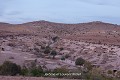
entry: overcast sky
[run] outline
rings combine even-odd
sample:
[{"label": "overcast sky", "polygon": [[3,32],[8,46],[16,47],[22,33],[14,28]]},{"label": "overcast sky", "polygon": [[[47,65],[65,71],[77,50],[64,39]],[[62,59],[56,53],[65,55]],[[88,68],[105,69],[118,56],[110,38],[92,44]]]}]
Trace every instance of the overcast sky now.
[{"label": "overcast sky", "polygon": [[16,23],[20,23],[32,21],[43,20],[55,22],[70,23],[79,23],[84,22],[99,21],[108,22],[118,24],[120,24],[120,0],[0,0],[0,22]]}]

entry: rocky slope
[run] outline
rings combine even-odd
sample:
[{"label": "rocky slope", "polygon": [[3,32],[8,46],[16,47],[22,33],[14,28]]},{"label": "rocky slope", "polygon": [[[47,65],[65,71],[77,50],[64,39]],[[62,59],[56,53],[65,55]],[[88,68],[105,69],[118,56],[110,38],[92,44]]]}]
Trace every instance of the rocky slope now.
[{"label": "rocky slope", "polygon": [[[68,24],[56,23],[44,21],[34,21],[36,22],[32,22],[20,24],[16,24],[0,23],[0,64],[7,60],[11,61],[18,64],[22,66],[25,63],[37,59],[37,64],[43,66],[47,69],[54,69],[57,67],[64,67],[72,69],[76,69],[75,62],[76,58],[81,57],[88,61],[90,61],[93,65],[97,67],[102,67],[103,71],[108,70],[113,70],[115,69],[120,70],[120,26],[118,25],[108,23],[98,22],[93,22],[77,24]],[[41,44],[44,48],[46,45],[50,45],[51,48],[55,50],[59,53],[56,57],[56,60],[51,59],[49,55],[44,55],[43,49],[41,49]],[[50,39],[57,36],[60,38],[57,42],[53,43]],[[70,56],[70,57],[63,61],[62,62],[61,57],[66,55],[66,54]],[[36,47],[39,53],[35,52]],[[60,51],[60,48],[62,48],[65,50]]]},{"label": "rocky slope", "polygon": [[120,45],[120,26],[115,24],[106,23],[100,22],[99,21],[86,23],[76,24],[68,24],[56,23],[44,21],[34,21],[36,22],[32,22],[20,24],[16,24],[16,25],[4,23],[0,23],[0,34],[1,34],[0,36],[5,35],[20,35],[18,34],[23,35],[38,35],[42,37],[49,37],[55,35],[59,36],[65,39],[77,40],[80,41],[96,43],[110,44],[115,45]]}]

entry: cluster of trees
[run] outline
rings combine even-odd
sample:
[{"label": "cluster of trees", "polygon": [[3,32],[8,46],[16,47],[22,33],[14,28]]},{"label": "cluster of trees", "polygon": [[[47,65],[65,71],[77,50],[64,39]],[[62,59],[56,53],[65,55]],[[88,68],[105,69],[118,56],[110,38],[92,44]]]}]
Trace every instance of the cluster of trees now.
[{"label": "cluster of trees", "polygon": [[[44,50],[44,54],[49,54],[53,56],[53,60],[57,54],[57,51],[53,50],[50,46],[51,45],[49,45],[45,47]],[[56,36],[52,38],[52,40],[54,43],[58,41],[57,40],[60,38],[57,36]]]},{"label": "cluster of trees", "polygon": [[53,50],[48,46],[46,46],[44,50],[44,54],[47,54],[53,56],[53,60],[57,54],[57,51]]},{"label": "cluster of trees", "polygon": [[23,75],[24,76],[41,76],[42,73],[43,75],[43,70],[41,66],[35,67],[37,66],[32,66],[29,68],[24,67],[22,68],[18,65],[9,61],[5,61],[0,67],[0,75],[9,76]]},{"label": "cluster of trees", "polygon": [[45,73],[66,73],[69,71],[67,69],[63,68],[57,68],[51,71],[47,70],[49,71],[45,70],[42,70],[44,69],[40,66],[36,65],[36,63],[34,62],[31,63],[31,66],[27,67],[29,66],[23,66],[22,68],[18,65],[9,61],[5,61],[0,67],[0,75],[9,76],[16,76],[17,75],[26,76],[41,77],[41,76],[46,77],[62,77],[60,76],[45,76]]},{"label": "cluster of trees", "polygon": [[[42,67],[40,66],[35,66],[37,65],[33,63],[31,66],[32,67],[25,67],[25,66],[21,68],[20,66],[16,64],[9,61],[5,61],[0,67],[0,75],[9,76],[7,75],[12,76],[20,75],[24,76],[28,76],[41,77],[39,76],[46,77],[50,77],[65,78],[70,78],[74,79],[72,78],[76,79],[75,78],[79,79],[92,80],[119,80],[119,77],[118,79],[116,78],[110,77],[104,76],[106,75],[101,74],[101,70],[97,68],[90,68],[91,64],[85,61],[84,59],[80,58],[76,60],[76,65],[80,65],[84,66],[83,65],[87,68],[89,68],[87,72],[83,70],[80,68],[79,67],[77,71],[71,71],[65,68],[57,68],[51,71],[44,71]],[[55,74],[60,73],[78,73],[78,72],[82,74],[79,76],[72,75],[70,76],[63,76],[59,75],[53,76],[45,76],[45,73],[57,73]],[[80,62],[80,64],[77,63]],[[111,73],[110,71],[109,73]]]},{"label": "cluster of trees", "polygon": [[48,46],[44,47],[42,45],[41,49],[37,48],[34,48],[34,52],[35,50],[34,54],[38,56],[36,57],[42,57],[43,55],[43,53],[47,55],[49,55],[53,56],[53,59],[55,59],[56,54],[57,56],[57,51],[53,50]]},{"label": "cluster of trees", "polygon": [[[47,44],[47,46],[44,46],[38,43],[34,43],[38,46],[41,46],[41,48],[36,47],[32,50],[36,51],[33,53],[39,57],[43,55],[41,54],[44,53],[44,54],[53,56],[53,60],[57,54],[57,51],[52,49],[50,46],[52,44]],[[53,37],[52,40],[54,43],[60,38],[57,36],[55,37]],[[62,48],[61,49],[62,51]]]}]

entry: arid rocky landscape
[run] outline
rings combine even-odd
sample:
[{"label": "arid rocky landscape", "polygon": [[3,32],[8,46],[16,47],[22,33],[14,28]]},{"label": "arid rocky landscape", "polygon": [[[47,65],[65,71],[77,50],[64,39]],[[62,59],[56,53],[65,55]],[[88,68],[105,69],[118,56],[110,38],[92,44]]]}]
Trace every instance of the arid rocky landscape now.
[{"label": "arid rocky landscape", "polygon": [[[63,67],[68,69],[73,70],[77,69],[77,66],[75,64],[75,60],[80,57],[81,57],[87,61],[91,62],[94,67],[99,67],[104,73],[108,70],[115,70],[120,71],[120,25],[107,23],[102,22],[98,21],[86,23],[72,24],[68,24],[56,23],[44,21],[34,21],[36,22],[32,22],[21,24],[16,24],[0,23],[0,64],[1,64],[5,61],[10,61],[15,63],[21,66],[25,66],[25,65],[29,66],[29,63],[35,61],[37,65],[41,65],[45,70],[54,70],[52,69]],[[44,54],[44,49],[49,46],[53,51],[54,49],[57,53],[58,54],[54,56],[49,54]],[[61,59],[66,58],[63,60]],[[55,59],[52,58],[55,57]]]}]

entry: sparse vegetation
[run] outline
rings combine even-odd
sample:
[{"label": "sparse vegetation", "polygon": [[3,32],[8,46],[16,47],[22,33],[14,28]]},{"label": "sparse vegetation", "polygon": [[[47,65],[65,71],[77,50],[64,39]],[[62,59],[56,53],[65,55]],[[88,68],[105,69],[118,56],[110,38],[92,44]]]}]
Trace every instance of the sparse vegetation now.
[{"label": "sparse vegetation", "polygon": [[21,67],[18,65],[14,63],[7,61],[5,61],[0,67],[0,75],[9,75],[13,76],[19,74],[20,74],[21,70]]},{"label": "sparse vegetation", "polygon": [[83,65],[85,62],[85,60],[84,59],[80,57],[81,58],[77,58],[75,62],[76,65],[83,66]]},{"label": "sparse vegetation", "polygon": [[38,77],[43,75],[43,70],[41,66],[37,66],[39,67],[35,67],[30,70],[31,76],[33,76]]},{"label": "sparse vegetation", "polygon": [[87,61],[85,61],[84,65],[85,69],[86,67],[88,71],[92,70],[93,67],[91,63]]},{"label": "sparse vegetation", "polygon": [[62,48],[61,46],[60,51],[64,50],[63,46]]},{"label": "sparse vegetation", "polygon": [[49,54],[51,52],[51,48],[48,46],[46,46],[44,52],[44,54]]},{"label": "sparse vegetation", "polygon": [[3,48],[0,49],[3,51],[5,51],[5,49]]},{"label": "sparse vegetation", "polygon": [[35,52],[39,53],[40,51],[40,49],[36,48],[34,48]]},{"label": "sparse vegetation", "polygon": [[21,71],[21,75],[26,76],[30,76],[39,77],[44,75],[44,72],[41,66],[36,64],[37,61],[35,59],[35,62],[31,62],[30,66],[24,66]]},{"label": "sparse vegetation", "polygon": [[57,53],[54,49],[51,53],[51,55],[53,56],[53,60],[57,54]]},{"label": "sparse vegetation", "polygon": [[50,53],[50,49],[48,48],[47,48],[44,50],[44,54],[49,54]]},{"label": "sparse vegetation", "polygon": [[69,54],[65,54],[65,58],[69,58],[71,56]]},{"label": "sparse vegetation", "polygon": [[52,38],[52,39],[55,43],[59,38],[60,37],[56,36]]},{"label": "sparse vegetation", "polygon": [[108,69],[107,74],[113,74],[113,71],[109,70]]},{"label": "sparse vegetation", "polygon": [[65,60],[65,57],[63,56],[62,55],[61,60]]},{"label": "sparse vegetation", "polygon": [[13,47],[17,46],[14,44],[16,43],[8,43],[8,46]]},{"label": "sparse vegetation", "polygon": [[[89,23],[89,27],[84,26],[86,25],[85,23],[81,25],[79,24],[75,25],[75,24],[70,27],[67,27],[71,25],[67,25],[57,26],[61,24],[55,24],[53,28],[51,23],[50,27],[42,25],[36,26],[36,24],[34,24],[34,28],[29,27],[29,29],[27,26],[23,28],[21,25],[14,27],[10,28],[7,31],[7,26],[5,29],[3,28],[0,29],[1,33],[0,40],[0,63],[2,63],[4,63],[0,66],[0,75],[5,75],[14,76],[18,75],[23,76],[28,76],[33,77],[31,76],[37,77],[41,76],[45,78],[44,73],[48,72],[51,73],[63,73],[68,72],[66,73],[72,72],[72,71],[76,73],[77,72],[81,73],[81,76],[77,77],[78,76],[72,76],[68,78],[75,78],[89,80],[115,80],[120,79],[120,72],[116,70],[102,71],[100,68],[104,69],[108,67],[112,68],[112,69],[116,67],[116,66],[120,67],[120,65],[118,65],[119,59],[120,43],[118,32],[120,31],[116,31],[112,32],[113,29],[111,25],[110,30],[107,30],[106,25],[105,26],[100,23],[102,25],[100,28],[100,32],[98,28],[96,28],[97,25],[94,26],[94,23]],[[5,60],[10,60],[12,62],[7,62],[2,62]],[[55,77],[65,78],[67,77],[60,76],[56,76]],[[20,67],[21,66],[26,62],[26,66],[22,67]],[[101,66],[102,63],[105,67]],[[12,63],[13,62],[15,62],[18,64]],[[119,30],[118,28],[115,30]],[[91,32],[93,31],[94,33]],[[54,36],[57,35],[59,36]],[[58,68],[61,67],[63,68]]]}]

